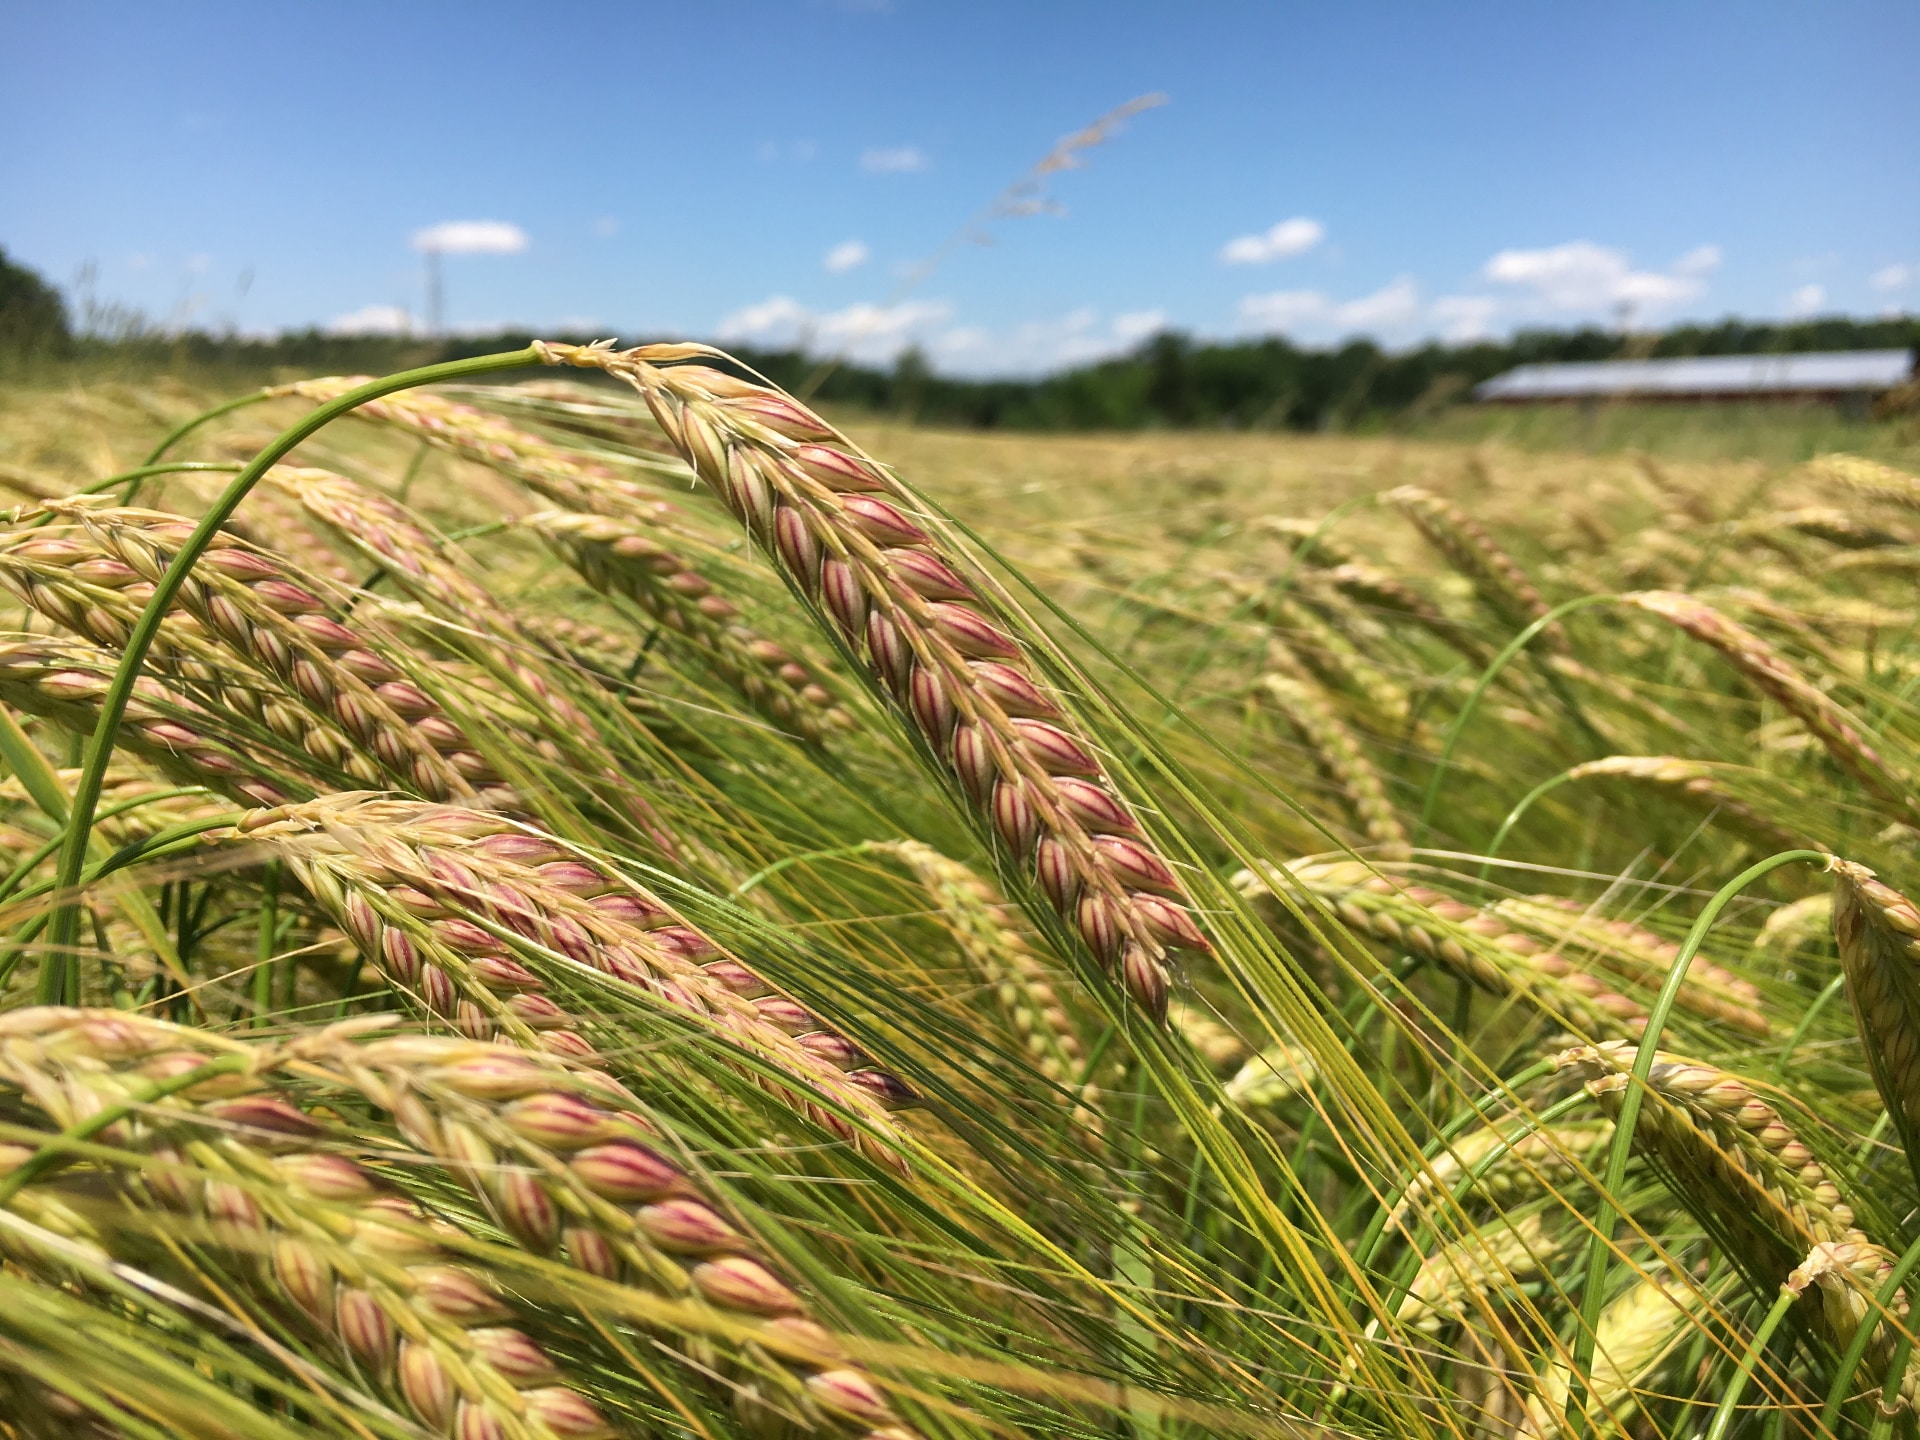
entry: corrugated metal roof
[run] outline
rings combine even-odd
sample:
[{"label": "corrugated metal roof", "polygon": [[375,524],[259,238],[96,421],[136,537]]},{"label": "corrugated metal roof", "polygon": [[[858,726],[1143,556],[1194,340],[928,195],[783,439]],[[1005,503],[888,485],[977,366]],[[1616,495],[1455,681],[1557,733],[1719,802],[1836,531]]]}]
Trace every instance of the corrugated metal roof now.
[{"label": "corrugated metal roof", "polygon": [[1487,400],[1544,399],[1644,395],[1651,396],[1721,396],[1885,390],[1904,383],[1914,372],[1913,351],[1883,350],[1524,365],[1475,387],[1475,397]]}]

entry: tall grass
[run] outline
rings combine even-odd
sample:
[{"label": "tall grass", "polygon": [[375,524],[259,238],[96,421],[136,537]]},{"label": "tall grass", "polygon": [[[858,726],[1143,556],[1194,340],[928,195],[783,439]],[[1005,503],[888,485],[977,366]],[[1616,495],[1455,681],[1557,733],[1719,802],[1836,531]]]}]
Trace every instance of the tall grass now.
[{"label": "tall grass", "polygon": [[0,524],[0,909],[0,1435],[580,1439],[596,1435],[1661,1437],[1909,1434],[1915,1183],[1916,648],[1902,454],[1793,468],[1342,441],[949,442],[920,431],[849,435],[713,351],[533,347],[569,372],[402,391],[350,408],[351,377],[224,397],[114,383],[10,407],[0,463],[23,503]]}]

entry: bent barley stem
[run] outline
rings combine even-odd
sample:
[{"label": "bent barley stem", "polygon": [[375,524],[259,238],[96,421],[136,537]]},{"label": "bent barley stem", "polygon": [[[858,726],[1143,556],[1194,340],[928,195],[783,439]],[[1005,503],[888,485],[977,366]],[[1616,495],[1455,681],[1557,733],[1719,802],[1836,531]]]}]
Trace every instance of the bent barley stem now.
[{"label": "bent barley stem", "polygon": [[[145,658],[187,576],[212,539],[266,472],[300,443],[355,406],[396,391],[445,380],[541,364],[545,358],[536,346],[524,349],[422,367],[375,380],[313,410],[257,454],[214,502],[170,563],[130,635],[87,746],[81,773],[72,800],[56,883],[63,897],[49,924],[48,951],[42,962],[36,992],[41,1003],[78,1003],[79,969],[75,953],[80,927],[79,884],[84,867],[95,814],[120,725]],[[200,417],[205,420],[245,402],[235,402]],[[178,435],[168,437],[155,452],[155,459]]]},{"label": "bent barley stem", "polygon": [[[1756,1330],[1715,1412],[1705,1440],[1723,1440],[1738,1413],[1738,1405],[1747,1384],[1770,1343],[1775,1332],[1799,1297],[1792,1288],[1783,1285],[1777,1298]],[[1867,1326],[1860,1333],[1867,1334]]]},{"label": "bent barley stem", "polygon": [[1614,1198],[1623,1193],[1636,1127],[1660,1037],[1690,967],[1722,910],[1748,886],[1783,866],[1802,860],[1827,866],[1833,857],[1810,849],[1779,853],[1750,867],[1721,888],[1704,907],[1676,957],[1637,1042],[1638,1048],[1627,1086],[1623,1092],[1607,1164],[1593,1217],[1579,1323],[1573,1337],[1567,1420],[1577,1433],[1585,1434],[1585,1379],[1592,1367],[1599,1315],[1605,1299],[1604,1280],[1619,1210]]},{"label": "bent barley stem", "polygon": [[1450,768],[1453,754],[1466,727],[1493,681],[1522,650],[1563,616],[1592,605],[1616,601],[1619,596],[1609,593],[1577,597],[1555,607],[1529,624],[1509,642],[1486,668],[1449,728],[1424,797],[1415,838],[1416,848],[1424,843],[1444,779]]}]

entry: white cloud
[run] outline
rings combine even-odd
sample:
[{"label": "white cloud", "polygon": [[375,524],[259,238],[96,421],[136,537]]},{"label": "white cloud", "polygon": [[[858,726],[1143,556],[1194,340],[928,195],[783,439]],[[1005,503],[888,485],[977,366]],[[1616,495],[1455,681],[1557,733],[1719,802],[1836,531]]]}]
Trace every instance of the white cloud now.
[{"label": "white cloud", "polygon": [[1160,308],[1122,313],[1113,317],[1111,329],[1115,338],[1127,343],[1134,343],[1158,333],[1166,328],[1167,315]]},{"label": "white cloud", "polygon": [[1238,315],[1245,326],[1259,331],[1281,333],[1323,324],[1332,307],[1327,297],[1321,292],[1313,290],[1292,290],[1246,295],[1238,304]]},{"label": "white cloud", "polygon": [[814,159],[818,151],[817,141],[803,138],[790,141],[764,141],[758,148],[758,157],[762,163],[778,163],[786,161],[802,164],[807,163]]},{"label": "white cloud", "polygon": [[591,233],[598,238],[611,238],[618,233],[620,222],[616,217],[601,217],[592,222]]},{"label": "white cloud", "polygon": [[1093,307],[1081,307],[1058,316],[1021,323],[1000,331],[974,326],[952,328],[937,336],[929,348],[944,370],[981,376],[1033,375],[1104,360],[1132,350],[1143,339],[1165,327],[1166,315],[1157,309],[1126,312],[1105,318]]},{"label": "white cloud", "polygon": [[815,312],[789,296],[779,295],[732,312],[721,320],[716,333],[721,340],[741,340],[778,347],[792,346],[816,352],[847,356],[857,361],[880,362],[890,361],[911,344],[923,341],[928,331],[952,315],[952,307],[943,301],[912,301],[884,307],[863,302],[837,311]]},{"label": "white cloud", "polygon": [[832,247],[826,254],[823,260],[824,268],[831,273],[844,273],[864,265],[871,257],[871,249],[863,242],[855,239],[846,241]]},{"label": "white cloud", "polygon": [[451,254],[508,254],[528,249],[529,237],[519,226],[503,221],[448,221],[417,231],[411,239],[415,250]]},{"label": "white cloud", "polygon": [[1895,263],[1884,267],[1873,274],[1868,282],[1877,291],[1888,292],[1906,288],[1913,280],[1913,268],[1903,263]]},{"label": "white cloud", "polygon": [[1625,253],[1582,240],[1548,248],[1501,251],[1488,261],[1483,272],[1487,280],[1529,291],[1539,308],[1564,311],[1592,311],[1624,306],[1647,309],[1682,303],[1699,295],[1705,287],[1700,277],[1720,259],[1716,248],[1704,246],[1684,257],[1671,273],[1632,270]]},{"label": "white cloud", "polygon": [[1461,342],[1484,338],[1491,333],[1491,323],[1500,310],[1500,301],[1492,296],[1453,295],[1436,297],[1429,309],[1430,318],[1438,325],[1443,336],[1450,341]]},{"label": "white cloud", "polygon": [[188,257],[185,263],[187,271],[196,275],[205,274],[211,267],[212,259],[210,255],[203,253],[198,253]]},{"label": "white cloud", "polygon": [[1717,269],[1724,259],[1722,250],[1718,245],[1704,244],[1685,253],[1674,262],[1672,269],[1675,274],[1685,276],[1704,276]]},{"label": "white cloud", "polygon": [[884,174],[914,173],[926,170],[930,163],[929,157],[915,145],[886,148],[869,148],[861,154],[859,162],[861,168],[871,173]]},{"label": "white cloud", "polygon": [[327,332],[338,335],[409,335],[413,328],[412,318],[405,309],[396,305],[366,305],[357,310],[335,317],[327,326]]},{"label": "white cloud", "polygon": [[1339,303],[1317,290],[1278,291],[1244,296],[1238,307],[1240,319],[1250,329],[1270,333],[1293,333],[1301,331],[1334,331],[1340,333],[1402,331],[1418,319],[1421,307],[1418,287],[1411,278],[1403,275],[1374,293]]},{"label": "white cloud", "polygon": [[1312,249],[1325,238],[1325,227],[1318,221],[1304,217],[1293,217],[1277,223],[1263,233],[1238,237],[1230,241],[1220,252],[1220,260],[1230,264],[1263,264],[1302,254]]},{"label": "white cloud", "polygon": [[1420,306],[1419,289],[1410,277],[1401,276],[1379,291],[1336,307],[1335,313],[1338,323],[1351,331],[1390,331],[1402,329],[1418,317]]},{"label": "white cloud", "polygon": [[1787,301],[1787,315],[1794,317],[1806,317],[1818,313],[1827,302],[1827,295],[1824,287],[1818,284],[1808,284],[1793,291]]}]

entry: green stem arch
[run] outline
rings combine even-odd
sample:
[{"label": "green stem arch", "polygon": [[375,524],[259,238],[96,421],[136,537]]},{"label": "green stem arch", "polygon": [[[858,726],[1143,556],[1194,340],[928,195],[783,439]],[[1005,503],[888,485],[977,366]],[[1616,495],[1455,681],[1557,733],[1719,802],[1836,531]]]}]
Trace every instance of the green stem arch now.
[{"label": "green stem arch", "polygon": [[1603,1305],[1605,1276],[1619,1213],[1613,1199],[1623,1190],[1635,1131],[1660,1037],[1691,964],[1722,911],[1743,890],[1776,869],[1802,860],[1825,866],[1834,858],[1827,852],[1796,850],[1779,853],[1751,866],[1720,889],[1703,908],[1669,970],[1637,1045],[1635,1059],[1616,1120],[1604,1178],[1595,1207],[1583,1290],[1581,1322],[1573,1336],[1567,1418],[1577,1434],[1585,1411],[1585,1376],[1590,1373],[1596,1346],[1599,1313]]},{"label": "green stem arch", "polygon": [[[364,403],[398,391],[447,380],[545,363],[538,344],[518,350],[431,365],[376,379],[318,407],[273,440],[228,485],[169,564],[130,635],[87,746],[81,774],[72,797],[57,876],[59,906],[50,920],[47,951],[37,985],[39,1003],[79,1003],[79,969],[75,950],[80,926],[78,886],[85,868],[88,845],[106,771],[135,681],[163,620],[191,570],[218,531],[266,472],[299,444],[339,416]],[[257,394],[206,413],[200,421],[260,398]],[[191,425],[167,437],[154,453],[156,458]]]},{"label": "green stem arch", "polygon": [[1430,825],[1444,779],[1450,768],[1452,756],[1465,729],[1475,713],[1486,690],[1511,661],[1537,636],[1565,615],[1586,607],[1616,600],[1617,596],[1609,593],[1581,596],[1558,605],[1520,631],[1486,667],[1462,708],[1450,725],[1423,800],[1415,844],[1422,843]]}]

